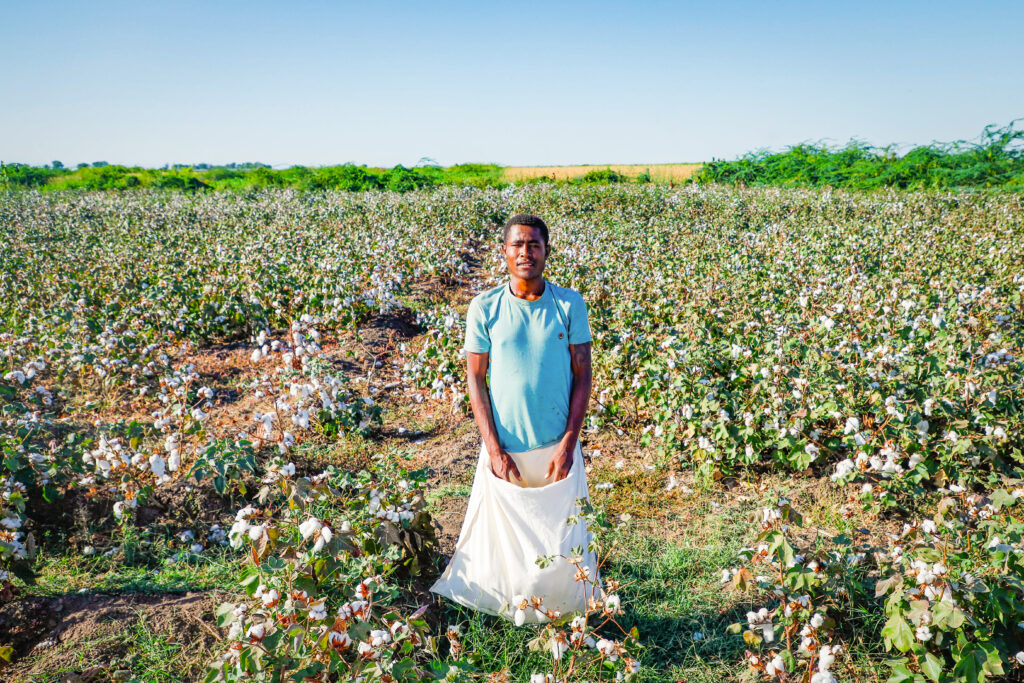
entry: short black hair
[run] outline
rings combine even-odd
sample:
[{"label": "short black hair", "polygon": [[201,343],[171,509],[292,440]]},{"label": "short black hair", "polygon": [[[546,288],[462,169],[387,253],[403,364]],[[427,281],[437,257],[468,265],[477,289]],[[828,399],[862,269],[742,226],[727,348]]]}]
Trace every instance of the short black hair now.
[{"label": "short black hair", "polygon": [[549,244],[549,232],[546,223],[539,217],[533,214],[521,213],[513,216],[506,221],[503,228],[503,241],[507,241],[509,231],[513,225],[522,225],[527,227],[539,229],[543,238],[544,244]]}]

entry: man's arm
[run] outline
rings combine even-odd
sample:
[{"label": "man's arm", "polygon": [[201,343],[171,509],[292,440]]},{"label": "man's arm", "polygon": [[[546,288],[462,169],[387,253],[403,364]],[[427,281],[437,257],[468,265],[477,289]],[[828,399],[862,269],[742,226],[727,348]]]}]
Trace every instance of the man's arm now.
[{"label": "man's arm", "polygon": [[554,474],[554,481],[558,481],[567,477],[572,465],[574,452],[587,411],[592,385],[591,342],[579,344],[570,344],[569,349],[573,379],[570,397],[569,415],[565,433],[551,459],[546,476],[550,478]]},{"label": "man's arm", "polygon": [[497,477],[511,482],[511,477],[521,480],[521,476],[514,461],[500,445],[495,424],[486,379],[490,354],[467,352],[467,385],[473,414],[489,456],[492,470]]}]

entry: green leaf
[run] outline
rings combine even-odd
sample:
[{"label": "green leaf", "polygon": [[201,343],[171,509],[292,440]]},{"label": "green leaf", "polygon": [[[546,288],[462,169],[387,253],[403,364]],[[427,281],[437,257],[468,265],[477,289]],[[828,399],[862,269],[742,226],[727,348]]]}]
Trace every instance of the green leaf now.
[{"label": "green leaf", "polygon": [[839,534],[831,539],[833,543],[843,546],[847,546],[852,544],[852,540],[845,534]]},{"label": "green leaf", "polygon": [[984,651],[986,656],[984,664],[982,666],[983,671],[989,675],[996,676],[1000,676],[1004,675],[1004,671],[1002,659],[996,646],[990,642],[984,642],[979,645]]},{"label": "green leaf", "polygon": [[894,647],[901,652],[905,652],[909,650],[914,643],[914,638],[913,631],[910,625],[903,617],[900,613],[894,613],[890,617],[881,631],[884,637],[885,649],[890,650]]},{"label": "green leaf", "polygon": [[909,670],[907,666],[907,660],[903,659],[899,660],[890,660],[890,664],[892,668],[892,675],[887,679],[887,683],[906,683],[916,681],[919,677]]},{"label": "green leaf", "polygon": [[961,652],[961,657],[954,668],[954,674],[967,683],[978,683],[981,675],[981,668],[976,656],[976,649],[973,646]]},{"label": "green leaf", "polygon": [[246,647],[239,652],[239,664],[243,669],[243,670],[251,673],[255,671],[256,665],[252,655],[252,648]]},{"label": "green leaf", "polygon": [[235,619],[234,611],[235,605],[232,603],[223,603],[215,610],[216,622],[219,627],[225,627],[230,625]]},{"label": "green leaf", "polygon": [[965,622],[965,615],[961,609],[945,602],[935,602],[932,608],[934,623],[943,630],[956,629],[960,628]]},{"label": "green leaf", "polygon": [[792,563],[794,556],[794,552],[792,547],[781,532],[776,531],[770,534],[771,541],[769,545],[769,553],[777,553],[780,558],[787,567]]},{"label": "green leaf", "polygon": [[323,670],[323,666],[320,662],[315,662],[300,670],[295,671],[291,676],[291,680],[301,682],[309,678],[313,678]]},{"label": "green leaf", "polygon": [[253,596],[261,578],[259,573],[255,568],[250,566],[244,569],[239,582],[248,595]]},{"label": "green leaf", "polygon": [[999,511],[1003,507],[1008,507],[1013,505],[1016,503],[1016,499],[1004,489],[999,489],[991,493],[990,497],[991,503],[995,511]]},{"label": "green leaf", "polygon": [[277,648],[284,635],[284,630],[278,629],[271,634],[265,637],[262,644],[267,651],[272,652]]},{"label": "green leaf", "polygon": [[944,667],[944,662],[932,653],[929,652],[924,655],[924,660],[921,664],[921,670],[929,678],[936,683],[939,683]]}]

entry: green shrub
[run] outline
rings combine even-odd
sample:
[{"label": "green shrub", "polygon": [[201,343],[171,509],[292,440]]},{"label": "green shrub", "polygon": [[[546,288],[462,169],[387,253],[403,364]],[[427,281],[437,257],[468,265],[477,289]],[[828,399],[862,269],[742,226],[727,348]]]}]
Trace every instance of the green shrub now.
[{"label": "green shrub", "polygon": [[734,161],[713,161],[704,165],[694,177],[696,182],[751,185],[824,186],[872,190],[884,187],[907,189],[944,189],[964,187],[1018,189],[1024,186],[1024,129],[1018,129],[1015,121],[1002,128],[991,126],[985,128],[978,143],[939,143],[915,148],[900,157],[889,147],[876,148],[855,140],[840,148],[830,148],[823,144],[799,144],[777,153],[766,151],[751,152]]},{"label": "green shrub", "polygon": [[595,184],[616,183],[625,182],[627,177],[611,169],[601,169],[589,171],[583,175],[571,180],[570,184]]}]

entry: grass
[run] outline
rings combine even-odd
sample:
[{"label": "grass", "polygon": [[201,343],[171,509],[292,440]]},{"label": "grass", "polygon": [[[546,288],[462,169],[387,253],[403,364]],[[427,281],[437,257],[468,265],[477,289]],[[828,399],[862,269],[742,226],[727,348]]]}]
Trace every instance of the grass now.
[{"label": "grass", "polygon": [[211,653],[193,643],[181,643],[177,634],[156,630],[139,614],[134,621],[120,629],[116,620],[109,621],[110,630],[85,640],[58,644],[48,655],[59,657],[65,653],[74,654],[60,665],[43,673],[34,674],[32,680],[42,683],[89,679],[86,675],[95,664],[94,656],[97,651],[119,650],[126,642],[131,643],[130,651],[117,661],[97,672],[103,679],[161,683],[195,678],[203,671]]},{"label": "grass", "polygon": [[168,634],[155,631],[141,617],[126,635],[134,644],[133,652],[124,660],[124,667],[134,674],[133,680],[158,682],[181,681],[183,671],[198,671],[204,669],[208,653],[196,652],[173,639],[173,633],[169,639]]},{"label": "grass", "polygon": [[90,558],[75,554],[44,558],[37,568],[39,576],[35,585],[27,588],[26,594],[44,597],[51,597],[80,592],[121,593],[164,593],[220,589],[233,586],[242,565],[242,556],[233,551],[225,550],[172,563],[166,558],[161,562],[154,562],[155,566],[128,565],[108,558]]},{"label": "grass", "polygon": [[449,498],[464,499],[468,499],[471,492],[471,486],[466,484],[452,483],[440,486],[430,490],[426,496],[427,503],[432,506],[437,504],[441,500]]}]

